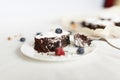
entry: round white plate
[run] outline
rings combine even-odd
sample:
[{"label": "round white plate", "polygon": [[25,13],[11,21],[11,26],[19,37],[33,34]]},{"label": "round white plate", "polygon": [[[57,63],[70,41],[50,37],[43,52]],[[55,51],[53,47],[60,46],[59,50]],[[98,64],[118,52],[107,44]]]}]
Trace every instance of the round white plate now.
[{"label": "round white plate", "polygon": [[48,61],[64,61],[77,60],[82,58],[80,57],[82,57],[89,54],[94,52],[96,48],[96,47],[93,43],[90,47],[86,47],[85,49],[85,53],[83,54],[76,54],[76,49],[78,48],[71,46],[67,46],[69,47],[64,48],[65,54],[64,56],[57,56],[53,55],[55,54],[55,52],[43,53],[38,53],[38,52],[34,50],[34,46],[27,43],[25,43],[20,47],[22,48],[20,48],[23,54],[28,57],[39,60]]}]

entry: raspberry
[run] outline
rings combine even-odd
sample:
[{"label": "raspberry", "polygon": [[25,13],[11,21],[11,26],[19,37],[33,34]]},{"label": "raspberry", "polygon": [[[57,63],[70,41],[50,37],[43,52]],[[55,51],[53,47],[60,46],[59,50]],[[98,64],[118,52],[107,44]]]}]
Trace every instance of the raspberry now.
[{"label": "raspberry", "polygon": [[63,48],[59,47],[60,48],[56,48],[55,53],[56,56],[66,55],[65,54],[63,50]]}]

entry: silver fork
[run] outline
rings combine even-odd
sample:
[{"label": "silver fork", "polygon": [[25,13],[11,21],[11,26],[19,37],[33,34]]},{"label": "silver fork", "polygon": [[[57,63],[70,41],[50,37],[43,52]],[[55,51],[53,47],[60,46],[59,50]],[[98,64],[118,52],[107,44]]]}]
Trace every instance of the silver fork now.
[{"label": "silver fork", "polygon": [[110,43],[107,39],[103,38],[98,38],[100,39],[96,39],[94,40],[99,40],[104,41],[110,45],[112,47],[116,49],[120,50],[120,47],[118,47]]}]

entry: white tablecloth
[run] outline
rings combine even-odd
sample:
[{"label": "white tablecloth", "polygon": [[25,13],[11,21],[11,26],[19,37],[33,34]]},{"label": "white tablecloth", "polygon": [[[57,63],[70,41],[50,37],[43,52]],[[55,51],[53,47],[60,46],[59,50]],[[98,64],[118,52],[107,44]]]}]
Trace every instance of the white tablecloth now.
[{"label": "white tablecloth", "polygon": [[[75,61],[57,62],[48,62],[36,60],[24,56],[20,50],[20,48],[23,43],[19,42],[16,38],[9,41],[5,38],[8,38],[3,35],[0,40],[1,44],[0,42],[0,80],[120,80],[120,58],[120,50],[115,49],[111,47],[106,43],[105,42],[97,41],[95,42],[97,46],[95,52],[85,56],[81,57],[81,59]],[[115,40],[109,40],[114,42],[120,43],[120,39],[117,39],[117,41]],[[27,41],[29,41],[28,38],[30,37],[26,36]]]}]

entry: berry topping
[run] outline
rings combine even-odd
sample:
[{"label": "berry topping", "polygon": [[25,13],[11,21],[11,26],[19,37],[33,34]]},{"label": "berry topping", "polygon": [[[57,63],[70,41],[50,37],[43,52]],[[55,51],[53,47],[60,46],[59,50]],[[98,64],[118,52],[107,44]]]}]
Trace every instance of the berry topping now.
[{"label": "berry topping", "polygon": [[78,47],[77,52],[77,54],[83,54],[84,52],[84,47]]},{"label": "berry topping", "polygon": [[64,50],[63,52],[63,48],[60,47],[55,50],[55,55],[58,56],[65,55]]},{"label": "berry topping", "polygon": [[62,33],[62,29],[61,28],[57,28],[55,31],[55,33],[60,34]]},{"label": "berry topping", "polygon": [[20,40],[20,42],[25,42],[26,39],[23,37],[21,37]]},{"label": "berry topping", "polygon": [[42,35],[42,33],[41,32],[37,32],[36,35]]}]

